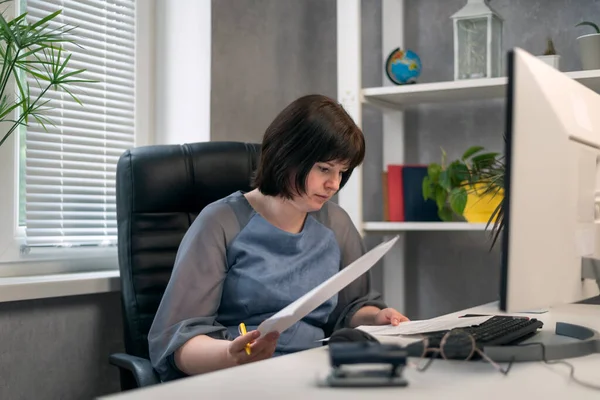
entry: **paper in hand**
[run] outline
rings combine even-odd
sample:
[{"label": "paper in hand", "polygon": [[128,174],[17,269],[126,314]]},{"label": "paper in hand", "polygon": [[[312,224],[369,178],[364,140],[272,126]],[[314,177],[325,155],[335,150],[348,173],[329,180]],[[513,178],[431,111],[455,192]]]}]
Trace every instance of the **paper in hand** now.
[{"label": "paper in hand", "polygon": [[281,333],[300,320],[367,271],[382,257],[391,249],[398,239],[398,235],[392,239],[377,246],[324,282],[307,293],[260,324],[256,330],[259,330],[262,336],[274,331]]}]

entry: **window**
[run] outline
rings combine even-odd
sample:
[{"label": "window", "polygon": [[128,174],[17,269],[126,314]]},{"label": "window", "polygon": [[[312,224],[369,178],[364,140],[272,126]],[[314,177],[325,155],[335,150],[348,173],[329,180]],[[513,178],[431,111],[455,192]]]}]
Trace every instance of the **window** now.
[{"label": "window", "polygon": [[[20,171],[25,171],[25,177],[20,177],[19,194],[19,221],[25,228],[25,251],[51,247],[115,246],[117,238],[115,195],[115,176],[117,160],[122,153],[134,145],[135,129],[135,108],[136,13],[135,0],[27,0],[26,4],[29,20],[36,21],[59,9],[63,11],[55,22],[75,26],[72,36],[76,44],[66,44],[65,49],[72,55],[69,65],[72,69],[86,69],[81,78],[97,81],[73,86],[75,95],[84,105],[77,104],[68,94],[61,92],[48,92],[45,98],[51,100],[50,109],[46,114],[55,125],[46,125],[46,130],[33,120],[21,135],[21,155],[26,154],[19,161]],[[37,95],[40,90],[35,79],[29,79],[32,95]]]}]

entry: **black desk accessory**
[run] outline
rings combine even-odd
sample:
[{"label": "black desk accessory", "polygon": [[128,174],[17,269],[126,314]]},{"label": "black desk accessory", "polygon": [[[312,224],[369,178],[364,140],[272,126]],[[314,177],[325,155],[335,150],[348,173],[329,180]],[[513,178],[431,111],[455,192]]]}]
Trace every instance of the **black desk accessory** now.
[{"label": "black desk accessory", "polygon": [[[406,349],[400,346],[391,344],[381,344],[370,334],[354,329],[346,328],[338,331],[332,335],[329,341],[329,352],[332,369],[324,382],[330,387],[373,387],[396,386],[407,386],[408,382],[402,376],[403,369],[406,365],[407,353]],[[374,367],[365,369],[364,365],[369,365]]]}]

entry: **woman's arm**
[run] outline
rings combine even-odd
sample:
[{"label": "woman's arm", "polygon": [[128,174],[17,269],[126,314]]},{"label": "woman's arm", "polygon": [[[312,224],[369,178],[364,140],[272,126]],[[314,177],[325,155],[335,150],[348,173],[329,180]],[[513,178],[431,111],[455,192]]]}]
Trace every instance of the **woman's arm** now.
[{"label": "woman's arm", "polygon": [[228,348],[231,342],[224,340],[212,338],[206,335],[200,335],[190,339],[177,350],[174,355],[174,361],[179,370],[188,375],[193,375],[226,368],[230,367],[234,365],[233,360],[228,355]]},{"label": "woman's arm", "polygon": [[[216,318],[222,292],[223,283],[227,275],[226,250],[228,238],[237,233],[225,228],[235,223],[235,216],[229,205],[217,204],[206,207],[198,216],[186,233],[180,245],[170,279],[156,314],[148,336],[150,360],[163,381],[171,380],[195,368],[190,366],[190,358],[186,354],[175,356],[179,349],[190,341],[193,357],[204,358],[203,350],[209,351],[208,360],[198,369],[209,368],[210,362],[218,361],[210,347],[203,342],[209,338],[222,339],[224,343],[231,338],[226,328],[217,322]],[[185,365],[180,366],[177,360],[183,360]],[[198,339],[202,345],[195,345]]]},{"label": "woman's arm", "polygon": [[[275,350],[277,340],[279,336],[277,332],[270,333],[264,337],[259,339],[260,333],[255,330],[242,335],[231,341],[212,338],[206,335],[196,336],[186,342],[175,352],[174,357],[175,363],[180,370],[188,375],[199,374],[257,361],[270,358]],[[246,351],[246,345],[250,343],[250,355]]]},{"label": "woman's arm", "polygon": [[374,325],[375,317],[381,310],[380,308],[373,306],[365,306],[356,311],[356,312],[351,319],[350,323],[350,327],[354,328],[361,325]]},{"label": "woman's arm", "polygon": [[[396,324],[395,319],[401,322],[409,319],[389,307],[382,301],[379,293],[372,288],[370,271],[368,271],[339,292],[338,297],[338,305],[330,317],[328,328],[334,330],[344,327],[356,327],[362,325]],[[331,226],[335,233],[340,246],[342,269],[365,254],[366,250],[360,234],[345,211],[338,206],[331,205],[330,210]],[[332,331],[326,331],[329,335]]]},{"label": "woman's arm", "polygon": [[354,328],[361,325],[384,325],[388,324],[397,325],[402,322],[409,321],[408,318],[392,308],[386,308],[382,309],[372,306],[365,306],[356,311],[356,312],[353,316],[350,323],[350,327]]},{"label": "woman's arm", "polygon": [[[355,320],[354,316],[363,308],[368,307],[379,310],[388,307],[381,300],[380,294],[372,290],[370,270],[352,282],[338,293],[338,302],[336,308],[332,313],[325,328],[325,332],[328,336],[334,331],[340,328],[353,326],[368,319],[369,308],[360,312]],[[329,204],[328,211],[329,220],[328,224],[335,234],[340,249],[341,263],[340,268],[343,269],[365,253],[365,247],[361,237],[348,215],[342,208],[334,204]]]}]

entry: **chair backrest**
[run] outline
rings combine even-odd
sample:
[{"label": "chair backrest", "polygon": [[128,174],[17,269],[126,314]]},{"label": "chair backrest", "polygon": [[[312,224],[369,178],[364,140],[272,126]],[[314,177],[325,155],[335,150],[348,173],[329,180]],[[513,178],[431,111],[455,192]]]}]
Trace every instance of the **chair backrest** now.
[{"label": "chair backrest", "polygon": [[158,145],[134,148],[125,152],[118,161],[116,177],[116,190],[118,235],[118,254],[121,284],[126,353],[147,359],[148,355],[147,335],[169,280],[178,248],[184,235],[201,210],[207,205],[238,190],[250,191],[250,178],[257,165],[260,148],[259,144],[232,142],[207,142],[181,145]]}]

